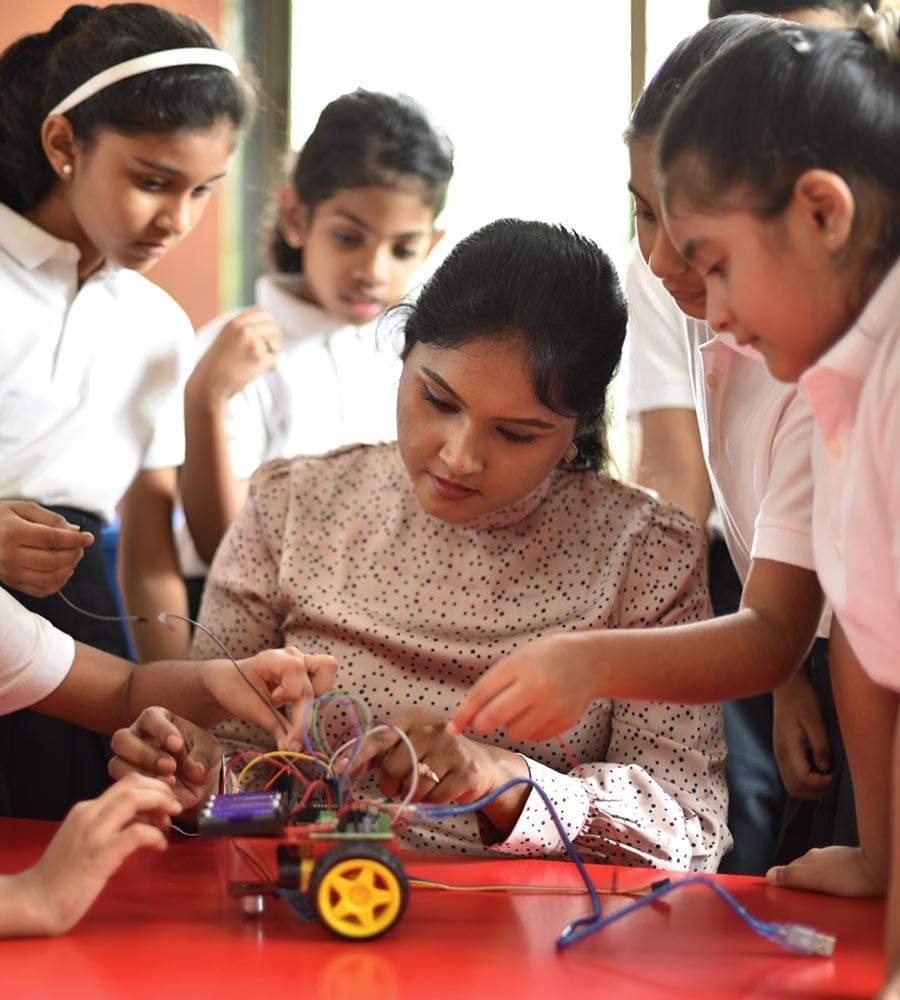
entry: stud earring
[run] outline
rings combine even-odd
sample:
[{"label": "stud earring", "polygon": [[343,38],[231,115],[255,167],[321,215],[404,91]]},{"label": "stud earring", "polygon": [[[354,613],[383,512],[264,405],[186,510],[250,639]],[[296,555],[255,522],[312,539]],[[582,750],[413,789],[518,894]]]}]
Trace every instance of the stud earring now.
[{"label": "stud earring", "polygon": [[563,461],[567,464],[572,464],[578,456],[578,451],[577,446],[573,440],[566,450],[563,456]]},{"label": "stud earring", "polygon": [[67,177],[71,175],[73,170],[73,166],[69,163],[64,163],[61,168],[62,174]]}]

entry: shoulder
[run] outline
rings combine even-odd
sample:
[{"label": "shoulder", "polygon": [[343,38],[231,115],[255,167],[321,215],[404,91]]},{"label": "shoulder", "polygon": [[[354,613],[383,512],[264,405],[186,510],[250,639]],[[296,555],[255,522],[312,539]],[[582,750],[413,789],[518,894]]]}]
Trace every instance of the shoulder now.
[{"label": "shoulder", "polygon": [[251,478],[251,489],[258,493],[288,487],[298,496],[310,496],[321,500],[323,490],[350,495],[355,492],[369,492],[374,486],[394,481],[402,467],[396,442],[381,444],[350,444],[316,456],[302,455],[272,460],[261,466]]},{"label": "shoulder", "polygon": [[193,324],[185,311],[170,294],[141,274],[126,268],[111,271],[107,279],[111,292],[128,310],[133,322],[159,341],[188,336],[193,344],[194,335]]},{"label": "shoulder", "polygon": [[654,492],[636,484],[627,483],[596,471],[580,469],[571,471],[561,470],[555,492],[577,494],[587,510],[591,512],[594,521],[615,521],[637,531],[652,529],[692,538],[705,536],[705,530],[693,517],[680,507],[662,499]]}]

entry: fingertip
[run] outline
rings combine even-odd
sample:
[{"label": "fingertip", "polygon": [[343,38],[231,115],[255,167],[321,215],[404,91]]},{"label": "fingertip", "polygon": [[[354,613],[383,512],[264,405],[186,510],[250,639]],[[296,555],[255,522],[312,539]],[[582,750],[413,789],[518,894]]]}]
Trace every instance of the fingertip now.
[{"label": "fingertip", "polygon": [[453,718],[447,724],[446,729],[447,735],[459,735],[463,729],[459,726]]},{"label": "fingertip", "polygon": [[777,886],[782,884],[783,880],[783,873],[785,870],[785,866],[773,866],[766,871],[765,878],[768,884]]}]

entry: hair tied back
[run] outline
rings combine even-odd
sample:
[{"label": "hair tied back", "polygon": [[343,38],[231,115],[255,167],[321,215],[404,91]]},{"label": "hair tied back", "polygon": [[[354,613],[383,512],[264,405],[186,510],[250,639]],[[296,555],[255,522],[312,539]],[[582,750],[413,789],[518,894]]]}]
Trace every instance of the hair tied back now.
[{"label": "hair tied back", "polygon": [[874,47],[888,57],[890,61],[896,65],[900,65],[900,7],[884,5],[877,12],[867,3],[861,11],[858,24],[859,28],[869,39]]}]

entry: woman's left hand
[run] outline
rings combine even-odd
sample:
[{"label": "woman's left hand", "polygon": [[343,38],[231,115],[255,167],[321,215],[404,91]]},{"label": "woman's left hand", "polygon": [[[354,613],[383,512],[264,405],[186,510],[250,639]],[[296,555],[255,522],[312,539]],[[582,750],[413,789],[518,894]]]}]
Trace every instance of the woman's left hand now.
[{"label": "woman's left hand", "polygon": [[[415,772],[417,789],[412,799],[431,803],[456,802],[462,804],[474,802],[495,791],[511,779],[529,776],[528,764],[520,755],[499,747],[479,742],[447,731],[447,720],[437,712],[425,709],[414,709],[390,720],[391,729],[383,729],[367,737],[353,765],[354,769],[379,767],[379,788],[388,797],[401,798],[407,794]],[[481,810],[502,834],[510,832],[531,790],[522,783],[504,792]],[[412,762],[407,745],[394,729],[405,732],[414,749],[416,760]]]}]

